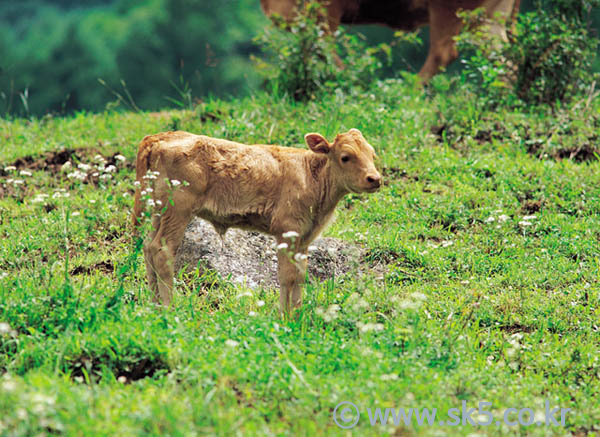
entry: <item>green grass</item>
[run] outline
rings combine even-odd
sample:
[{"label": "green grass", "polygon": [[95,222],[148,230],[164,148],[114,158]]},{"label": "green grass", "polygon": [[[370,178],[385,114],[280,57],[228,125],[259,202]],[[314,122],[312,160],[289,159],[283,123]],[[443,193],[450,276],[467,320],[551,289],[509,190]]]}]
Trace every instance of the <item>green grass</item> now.
[{"label": "green grass", "polygon": [[[599,98],[553,112],[537,108],[489,111],[477,104],[477,98],[440,77],[427,92],[411,85],[411,80],[377,83],[367,92],[333,95],[303,105],[263,94],[238,101],[210,101],[186,112],[77,114],[67,118],[0,120],[0,169],[26,156],[44,160],[46,153],[75,148],[82,164],[93,164],[97,152],[108,158],[119,152],[127,158],[107,180],[83,182],[67,178],[67,171],[36,168],[31,176],[8,170],[0,179],[0,435],[381,435],[553,435],[597,433],[600,420],[600,327],[600,166],[598,160]],[[208,288],[205,278],[181,277],[173,306],[166,311],[151,304],[141,255],[135,251],[128,224],[132,203],[133,165],[138,142],[145,135],[175,128],[248,143],[274,143],[299,147],[306,132],[319,132],[329,137],[351,127],[359,128],[380,154],[386,185],[377,195],[347,195],[326,235],[363,243],[369,250],[366,262],[389,262],[386,275],[351,276],[305,286],[306,301],[297,319],[285,321],[278,316],[276,290],[247,290],[223,280]],[[509,407],[544,411],[544,400],[573,411],[566,416],[566,427],[508,427],[369,425],[367,407],[438,408],[438,417],[465,400],[470,408],[488,400],[496,420]],[[331,412],[342,401],[353,401],[362,411],[358,426],[349,432],[336,427]],[[25,181],[16,187],[9,179]]]}]

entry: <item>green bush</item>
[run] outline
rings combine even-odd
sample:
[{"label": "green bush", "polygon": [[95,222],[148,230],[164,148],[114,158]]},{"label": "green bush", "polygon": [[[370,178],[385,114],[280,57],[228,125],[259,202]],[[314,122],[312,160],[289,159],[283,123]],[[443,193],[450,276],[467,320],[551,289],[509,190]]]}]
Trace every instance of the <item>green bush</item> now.
[{"label": "green bush", "polygon": [[278,16],[273,16],[273,26],[267,26],[262,34],[255,38],[267,56],[266,60],[254,58],[257,67],[274,91],[280,91],[291,96],[297,100],[308,100],[326,91],[338,88],[347,89],[358,86],[363,87],[368,85],[383,64],[384,60],[390,61],[391,48],[386,44],[381,44],[375,47],[366,47],[363,41],[356,35],[349,35],[341,29],[331,33],[326,20],[326,12],[321,4],[303,1],[298,5],[298,13],[289,22]]},{"label": "green bush", "polygon": [[472,82],[487,103],[514,103],[519,100],[529,104],[555,104],[559,101],[568,101],[588,88],[594,80],[592,69],[597,52],[598,40],[590,31],[589,18],[593,7],[600,5],[600,0],[536,0],[534,11],[520,15],[513,27],[509,42],[505,42],[489,32],[489,24],[481,10],[461,13],[466,24],[464,32],[457,37],[458,49],[470,53],[464,60],[463,80]]}]

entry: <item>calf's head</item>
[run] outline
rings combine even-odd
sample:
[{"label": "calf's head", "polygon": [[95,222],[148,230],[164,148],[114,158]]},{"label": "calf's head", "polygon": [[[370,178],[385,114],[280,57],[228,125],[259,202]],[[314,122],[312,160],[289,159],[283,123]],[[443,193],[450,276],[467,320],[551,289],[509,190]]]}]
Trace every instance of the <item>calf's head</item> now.
[{"label": "calf's head", "polygon": [[337,183],[348,191],[357,193],[366,192],[376,192],[382,184],[382,178],[374,163],[376,156],[374,149],[365,139],[359,129],[352,129],[345,133],[338,134],[332,145],[322,135],[315,133],[310,133],[305,136],[306,143],[313,152],[327,155],[331,165],[332,174]]}]

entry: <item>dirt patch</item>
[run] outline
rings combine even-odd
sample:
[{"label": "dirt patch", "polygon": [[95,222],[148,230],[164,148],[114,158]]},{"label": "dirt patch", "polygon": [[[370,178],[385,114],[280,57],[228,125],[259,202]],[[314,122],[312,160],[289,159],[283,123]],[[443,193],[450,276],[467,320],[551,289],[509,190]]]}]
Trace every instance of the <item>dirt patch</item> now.
[{"label": "dirt patch", "polygon": [[501,330],[502,331],[510,334],[519,333],[529,333],[534,332],[537,328],[519,323],[515,323],[513,324],[502,325],[497,328]]},{"label": "dirt patch", "polygon": [[564,147],[548,147],[544,142],[533,140],[526,141],[527,151],[530,154],[542,159],[552,159],[557,160],[568,159],[577,162],[585,162],[599,159],[600,153],[600,146],[598,146],[598,137],[588,138],[588,142],[576,146]]},{"label": "dirt patch", "polygon": [[543,201],[541,200],[537,200],[532,199],[528,200],[524,200],[521,205],[521,212],[525,214],[533,214],[538,212],[542,209],[543,205]]},{"label": "dirt patch", "polygon": [[392,180],[397,180],[402,179],[407,181],[416,182],[420,180],[419,175],[409,175],[406,170],[395,167],[385,167],[382,171],[384,181],[384,185],[390,185]]},{"label": "dirt patch", "polygon": [[116,359],[106,354],[95,356],[91,356],[88,354],[83,354],[78,357],[67,362],[67,366],[71,371],[71,378],[84,378],[86,372],[92,381],[96,381],[100,380],[104,369],[108,369],[114,374],[117,379],[122,377],[126,378],[126,382],[134,381],[153,376],[160,371],[168,371],[169,367],[163,359],[159,357],[140,357],[132,356],[121,359]]},{"label": "dirt patch", "polygon": [[[55,174],[59,173],[63,165],[68,162],[84,162],[91,161],[93,156],[98,155],[102,156],[105,160],[107,165],[113,165],[116,167],[126,167],[130,169],[134,168],[134,163],[127,161],[124,164],[117,159],[119,153],[115,153],[111,155],[103,155],[94,148],[82,148],[72,149],[68,148],[54,152],[47,152],[41,156],[27,156],[16,159],[13,163],[9,164],[3,167],[14,166],[18,171],[23,170],[37,171],[36,170],[46,171]],[[2,168],[0,171],[0,176],[6,176],[10,174]]]},{"label": "dirt patch", "polygon": [[449,129],[449,128],[448,124],[442,124],[438,125],[433,125],[430,127],[430,131],[433,135],[437,137],[437,141],[441,143],[443,140],[444,133],[448,133]]},{"label": "dirt patch", "polygon": [[[27,156],[19,158],[10,165],[14,166],[18,170],[41,170],[48,171],[52,173],[56,173],[60,171],[61,166],[68,161],[75,159],[80,160],[84,155],[83,151],[88,149],[66,149],[56,152],[48,152],[40,157]],[[93,153],[88,151],[85,153]]]},{"label": "dirt patch", "polygon": [[211,122],[219,122],[223,120],[227,115],[223,111],[217,110],[215,111],[208,111],[202,112],[199,114],[199,118],[202,123]]},{"label": "dirt patch", "polygon": [[[177,270],[186,266],[190,271],[200,266],[200,273],[215,271],[223,278],[230,278],[231,282],[244,283],[250,288],[267,287],[278,287],[277,272],[277,258],[274,238],[257,232],[249,232],[231,228],[222,240],[210,224],[202,219],[195,219],[187,227],[183,241],[177,253],[175,265]],[[309,257],[308,271],[311,276],[321,280],[350,274],[359,274],[367,271],[369,267],[361,264],[366,252],[365,248],[334,238],[321,238],[313,242]]]},{"label": "dirt patch", "polygon": [[93,272],[98,271],[102,273],[108,273],[112,274],[115,270],[112,261],[102,261],[90,266],[84,266],[80,265],[71,270],[70,274],[73,275],[89,274]]},{"label": "dirt patch", "polygon": [[0,198],[11,197],[15,199],[19,202],[23,202],[24,199],[32,195],[32,190],[28,187],[24,187],[23,185],[17,186],[10,184],[0,184]]}]

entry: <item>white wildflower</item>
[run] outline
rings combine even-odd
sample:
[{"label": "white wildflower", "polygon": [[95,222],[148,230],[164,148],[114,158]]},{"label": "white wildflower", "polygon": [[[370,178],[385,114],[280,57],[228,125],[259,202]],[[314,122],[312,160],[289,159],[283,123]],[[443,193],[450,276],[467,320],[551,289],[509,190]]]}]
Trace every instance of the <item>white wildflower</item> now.
[{"label": "white wildflower", "polygon": [[78,211],[76,211],[72,213],[71,216],[76,217],[81,215],[82,214]]},{"label": "white wildflower", "polygon": [[119,379],[117,379],[119,383],[125,384],[127,382],[127,378],[124,376],[122,375],[117,378]]},{"label": "white wildflower", "polygon": [[420,307],[420,303],[416,301],[412,300],[405,299],[400,301],[399,304],[400,309],[416,309]]},{"label": "white wildflower", "polygon": [[116,172],[117,168],[113,165],[110,165],[105,168],[104,169],[105,172],[110,173]]},{"label": "white wildflower", "polygon": [[305,260],[307,259],[307,255],[299,252],[294,255],[294,259],[296,262],[300,262]]},{"label": "white wildflower", "polygon": [[[161,204],[163,204],[161,200],[156,200],[155,203],[156,201],[156,205],[161,206],[163,205]],[[129,193],[124,193],[127,194]]]},{"label": "white wildflower", "polygon": [[3,169],[6,171],[15,171],[16,169],[16,167],[12,165],[8,166],[7,166]]},{"label": "white wildflower", "polygon": [[366,333],[367,332],[374,331],[378,332],[383,330],[384,326],[380,323],[364,323],[359,321],[355,325],[359,328],[360,332]]},{"label": "white wildflower", "polygon": [[528,216],[524,216],[523,219],[525,221],[529,221],[534,220],[538,217],[535,215],[526,215]]},{"label": "white wildflower", "polygon": [[339,311],[341,307],[340,306],[336,304],[331,304],[327,309],[323,317],[326,322],[329,322],[337,318],[338,314]]},{"label": "white wildflower", "polygon": [[108,174],[103,174],[99,176],[99,179],[104,180],[108,180],[112,178],[112,175],[107,173]]},{"label": "white wildflower", "polygon": [[24,181],[20,179],[16,179],[12,181],[13,185],[20,185],[24,183]]},{"label": "white wildflower", "polygon": [[11,328],[9,324],[5,322],[0,322],[0,335],[5,335],[10,333],[11,332]]},{"label": "white wildflower", "polygon": [[9,393],[16,391],[17,385],[14,380],[13,380],[9,378],[5,378],[1,386],[4,392]]},{"label": "white wildflower", "polygon": [[282,234],[283,238],[294,238],[299,237],[299,234],[297,232],[293,231],[289,231]]},{"label": "white wildflower", "polygon": [[393,381],[398,380],[399,376],[397,374],[393,373],[391,374],[382,374],[379,378],[383,381]]},{"label": "white wildflower", "polygon": [[98,154],[94,156],[93,160],[97,162],[102,163],[106,161],[104,157],[99,154]]},{"label": "white wildflower", "polygon": [[233,348],[237,346],[238,346],[239,342],[236,341],[231,339],[227,339],[225,342],[225,345],[229,347]]},{"label": "white wildflower", "polygon": [[139,187],[141,185],[140,181],[137,181],[137,180],[133,182],[133,184],[135,187]]},{"label": "white wildflower", "polygon": [[454,244],[453,241],[447,240],[445,240],[441,242],[441,246],[445,248],[446,247],[448,247]]},{"label": "white wildflower", "polygon": [[495,218],[491,216],[489,217],[485,220],[485,223],[493,223],[495,220]]},{"label": "white wildflower", "polygon": [[77,167],[81,170],[86,172],[90,170],[91,168],[91,166],[87,164],[83,163],[79,163]]},{"label": "white wildflower", "polygon": [[317,246],[313,245],[309,245],[311,246],[308,246],[308,250],[309,252],[313,252],[317,250],[318,249]]},{"label": "white wildflower", "polygon": [[369,307],[369,306],[368,302],[364,299],[357,293],[355,292],[349,297],[348,301],[351,305],[352,310],[355,312],[361,312]]},{"label": "white wildflower", "polygon": [[121,155],[122,154],[118,154],[114,156],[115,159],[120,162],[125,162],[126,160],[125,156]]},{"label": "white wildflower", "polygon": [[277,249],[280,250],[286,249],[288,248],[288,244],[286,243],[280,243],[279,245],[278,243]]},{"label": "white wildflower", "polygon": [[253,317],[257,315],[258,314],[254,311],[249,311],[248,315],[251,317]]},{"label": "white wildflower", "polygon": [[42,194],[39,194],[30,201],[33,203],[41,203],[45,201],[45,199],[49,197],[48,194],[40,193]]},{"label": "white wildflower", "polygon": [[32,172],[25,170],[21,170],[19,173],[20,176],[32,176]]},{"label": "white wildflower", "polygon": [[498,217],[498,221],[501,223],[503,223],[509,220],[511,218],[507,215],[503,214]]},{"label": "white wildflower", "polygon": [[152,207],[156,206],[155,205],[155,201],[152,199],[148,199],[146,202],[147,206]]},{"label": "white wildflower", "polygon": [[95,204],[96,202],[96,200],[95,199],[91,199],[88,201],[92,204]]},{"label": "white wildflower", "polygon": [[532,226],[532,223],[528,221],[523,220],[518,223],[519,225],[524,227],[531,226]]},{"label": "white wildflower", "polygon": [[411,295],[409,296],[418,301],[425,301],[427,298],[428,297],[424,294],[420,292],[414,292],[410,294]]},{"label": "white wildflower", "polygon": [[72,169],[72,163],[70,161],[66,161],[61,167],[61,172],[66,172]]},{"label": "white wildflower", "polygon": [[149,187],[148,186],[145,190],[145,192],[150,193],[154,192],[153,188]]},{"label": "white wildflower", "polygon": [[256,303],[256,304],[258,307],[262,307],[266,304],[265,303],[263,300],[258,300]]},{"label": "white wildflower", "polygon": [[173,180],[170,181],[171,185],[175,187],[179,186],[180,184],[181,186],[181,182],[178,180],[173,179]]},{"label": "white wildflower", "polygon": [[238,299],[240,299],[244,297],[251,297],[252,295],[253,294],[249,291],[245,291],[245,292],[240,293],[235,297]]},{"label": "white wildflower", "polygon": [[67,178],[70,179],[74,179],[82,181],[87,177],[86,173],[82,173],[84,172],[77,170],[73,172],[67,174]]}]

